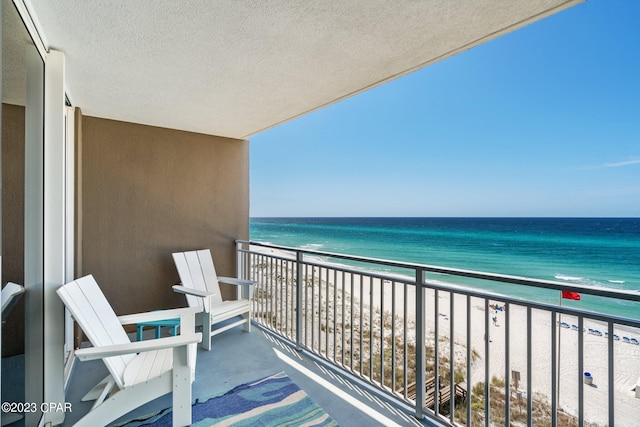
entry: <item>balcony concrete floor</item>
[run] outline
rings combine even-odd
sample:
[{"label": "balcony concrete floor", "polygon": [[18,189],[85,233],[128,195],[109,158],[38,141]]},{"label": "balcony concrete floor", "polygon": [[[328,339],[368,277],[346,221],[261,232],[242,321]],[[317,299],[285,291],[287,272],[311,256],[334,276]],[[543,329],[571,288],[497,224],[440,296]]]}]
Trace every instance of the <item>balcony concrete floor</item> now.
[{"label": "balcony concrete floor", "polygon": [[[408,409],[397,406],[371,394],[356,386],[354,382],[334,373],[303,352],[298,352],[288,344],[255,326],[250,333],[243,332],[241,328],[235,328],[213,337],[213,350],[209,352],[198,348],[196,379],[193,385],[193,398],[229,390],[238,385],[283,371],[319,405],[325,409],[341,426],[411,426],[434,425],[425,420],[419,423]],[[81,402],[82,396],[93,386],[108,374],[102,361],[76,362],[67,391],[67,401],[73,405],[73,412],[66,415],[64,426],[71,426],[90,409],[92,402]],[[126,415],[120,421],[155,412],[171,405],[171,395],[165,395]],[[150,338],[153,331],[144,331]]]}]

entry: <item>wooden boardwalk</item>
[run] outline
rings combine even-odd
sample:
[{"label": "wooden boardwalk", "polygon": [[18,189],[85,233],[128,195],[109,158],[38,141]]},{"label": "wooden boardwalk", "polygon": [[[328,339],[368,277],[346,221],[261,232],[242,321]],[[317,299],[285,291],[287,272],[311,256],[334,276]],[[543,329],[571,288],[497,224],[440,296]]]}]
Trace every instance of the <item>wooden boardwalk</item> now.
[{"label": "wooden boardwalk", "polygon": [[[449,409],[449,403],[451,399],[451,387],[447,385],[440,388],[438,393],[439,413],[448,413]],[[435,378],[427,378],[425,385],[425,389],[426,393],[425,398],[425,406],[431,409],[434,409],[435,401]],[[465,401],[467,396],[466,383],[458,383],[454,385],[455,401]],[[410,399],[415,401],[416,397],[416,383],[414,382],[407,387],[407,397]]]}]

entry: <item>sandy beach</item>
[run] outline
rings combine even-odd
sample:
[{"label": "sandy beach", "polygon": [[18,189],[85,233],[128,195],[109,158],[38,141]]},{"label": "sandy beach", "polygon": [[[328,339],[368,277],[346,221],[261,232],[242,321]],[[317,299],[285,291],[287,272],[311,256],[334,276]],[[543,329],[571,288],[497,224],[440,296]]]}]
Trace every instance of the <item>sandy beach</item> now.
[{"label": "sandy beach", "polygon": [[[608,371],[607,338],[589,333],[589,329],[606,331],[606,325],[584,319],[584,342],[583,362],[585,371],[589,372],[593,379],[592,385],[584,385],[584,414],[587,421],[601,425],[608,425]],[[489,316],[489,377],[505,378],[506,313],[492,310],[486,315],[484,301],[473,298],[471,310],[471,347],[482,356],[472,368],[472,383],[485,381],[485,344],[484,340],[485,316]],[[614,392],[616,425],[635,426],[640,418],[640,402],[632,391],[640,374],[640,346],[621,341],[614,341]],[[532,391],[543,396],[550,401],[551,391],[551,367],[552,363],[551,344],[552,324],[550,312],[531,310],[531,333]],[[556,326],[556,330],[560,337],[560,356],[559,407],[570,414],[578,415],[578,382],[583,376],[578,370],[578,330]],[[527,392],[527,307],[510,304],[509,309],[509,346],[510,370],[520,372],[519,390]],[[466,346],[466,296],[456,295],[454,302],[454,341]],[[439,324],[440,335],[449,337],[450,333],[449,306],[450,293],[439,292],[440,305],[439,310],[441,314]],[[636,330],[628,330],[620,327],[613,330],[620,337],[638,337],[640,333]],[[433,332],[435,323],[432,316],[427,316],[428,334]],[[577,324],[577,319],[563,315],[561,321],[571,325]],[[427,291],[427,301],[432,304],[435,292]],[[493,315],[497,317],[495,325],[492,320]]]},{"label": "sandy beach", "polygon": [[[608,366],[606,325],[588,319],[584,319],[584,332],[579,332],[570,325],[577,325],[577,319],[565,315],[559,321],[564,322],[568,328],[552,324],[551,313],[540,310],[531,310],[531,389],[537,401],[551,403],[551,367],[552,363],[551,336],[554,327],[559,338],[560,357],[559,407],[568,414],[578,415],[578,385],[583,375],[578,370],[578,337],[580,333],[584,335],[583,370],[591,373],[593,381],[591,385],[584,384],[584,413],[586,421],[599,425],[608,425]],[[404,299],[408,301],[406,312],[408,323],[407,340],[415,340],[415,293],[412,286],[405,287],[402,283],[356,275],[326,274],[325,268],[307,268],[307,281],[322,284],[320,293],[331,295],[324,300],[332,304],[344,298],[355,302],[355,310],[367,313],[385,313],[389,319],[394,312],[396,324],[404,323]],[[506,310],[485,309],[485,299],[471,298],[470,317],[470,342],[474,358],[471,370],[472,386],[488,379],[505,379],[506,336]],[[449,341],[453,333],[455,370],[466,365],[467,323],[467,296],[455,293],[453,313],[450,304],[451,293],[439,291],[437,311],[434,289],[428,289],[425,296],[426,320],[426,346],[433,346],[436,340],[436,318],[438,326],[439,355],[449,357]],[[617,327],[614,331],[621,339],[614,341],[613,351],[614,355],[615,417],[616,425],[635,426],[640,418],[640,399],[635,398],[634,386],[640,375],[640,346],[627,342],[623,338],[640,338],[640,331]],[[522,404],[526,409],[527,371],[527,307],[511,304],[509,308],[509,371],[518,371],[520,375],[518,387],[522,397]],[[335,320],[330,309],[326,315],[320,310],[321,322],[330,324],[342,322],[340,313]],[[489,341],[489,373],[485,374],[485,338],[488,334]],[[269,254],[291,258],[291,254],[264,248],[254,248]],[[512,379],[512,411],[519,407]],[[376,314],[367,324],[373,324],[384,316]],[[501,301],[490,301],[491,305],[504,306]],[[601,331],[603,336],[590,333],[589,329]],[[391,309],[395,297],[395,312]],[[451,319],[455,321],[451,332]],[[488,330],[484,329],[488,319]]]}]

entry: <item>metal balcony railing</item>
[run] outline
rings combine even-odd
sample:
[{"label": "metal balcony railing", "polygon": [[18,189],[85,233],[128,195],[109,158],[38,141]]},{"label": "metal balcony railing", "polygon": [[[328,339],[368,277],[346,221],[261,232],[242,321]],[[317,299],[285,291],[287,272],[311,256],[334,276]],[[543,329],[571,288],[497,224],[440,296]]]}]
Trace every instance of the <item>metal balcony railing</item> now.
[{"label": "metal balcony railing", "polygon": [[[360,257],[237,240],[238,276],[259,282],[254,295],[253,317],[258,324],[384,393],[415,409],[416,418],[431,417],[452,425],[511,425],[512,421],[531,425],[534,420],[550,425],[631,425],[639,419],[622,410],[625,400],[634,399],[631,391],[621,391],[620,377],[639,376],[640,372],[622,372],[615,367],[623,361],[628,366],[640,366],[639,320],[524,299],[446,283],[461,277],[549,292],[567,291],[635,304],[640,302],[640,293],[583,286],[572,286],[559,282]],[[584,366],[585,352],[599,352],[597,366]],[[598,380],[593,384],[594,374],[586,369],[597,371]]]}]

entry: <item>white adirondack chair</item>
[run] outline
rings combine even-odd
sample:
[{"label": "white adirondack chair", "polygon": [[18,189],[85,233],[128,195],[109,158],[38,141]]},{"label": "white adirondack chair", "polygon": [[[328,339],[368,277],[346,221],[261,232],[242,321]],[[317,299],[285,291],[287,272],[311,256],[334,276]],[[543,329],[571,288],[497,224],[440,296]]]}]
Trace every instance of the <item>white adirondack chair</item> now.
[{"label": "white adirondack chair", "polygon": [[[191,384],[194,378],[196,347],[203,335],[194,333],[196,309],[191,308],[157,311],[117,317],[93,277],[89,275],[62,286],[56,291],[62,300],[89,339],[93,347],[76,350],[75,354],[81,361],[102,359],[111,374],[90,391],[82,400],[96,400],[90,412],[77,422],[75,426],[104,426],[141,405],[172,391],[173,403],[173,426],[187,426],[191,424],[192,407]],[[166,338],[136,342],[131,342],[122,325],[172,318],[180,318],[180,335]]]},{"label": "white adirondack chair", "polygon": [[18,300],[20,295],[22,295],[25,291],[24,287],[15,283],[9,282],[2,289],[0,294],[2,323],[4,323],[8,314],[11,310]]},{"label": "white adirondack chair", "polygon": [[[185,294],[189,307],[197,307],[204,311],[199,315],[202,319],[197,319],[197,323],[203,325],[203,348],[211,351],[211,340],[213,336],[236,326],[244,324],[244,330],[250,333],[251,321],[251,300],[253,293],[253,288],[256,282],[248,280],[217,276],[210,250],[203,250],[173,253],[173,258],[179,274],[181,285],[174,285],[173,288],[176,292]],[[235,300],[222,300],[218,282],[239,286],[241,291],[241,297]],[[241,315],[242,319],[218,328],[214,328],[215,324]]]}]

